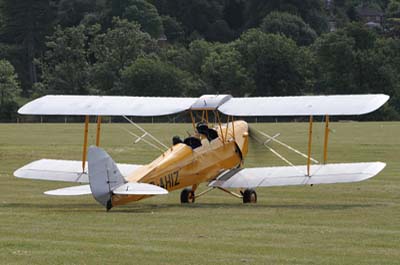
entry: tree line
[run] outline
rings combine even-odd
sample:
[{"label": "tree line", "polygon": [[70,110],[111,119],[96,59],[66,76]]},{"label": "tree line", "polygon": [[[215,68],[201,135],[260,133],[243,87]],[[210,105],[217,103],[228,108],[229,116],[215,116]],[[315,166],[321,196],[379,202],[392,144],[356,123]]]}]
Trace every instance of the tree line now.
[{"label": "tree line", "polygon": [[[0,0],[0,120],[9,121],[14,119],[19,106],[31,99],[47,94],[75,94],[157,96],[199,96],[203,94],[230,94],[234,96],[283,96],[292,95],[385,93],[391,95],[391,101],[372,119],[400,120],[400,40],[400,0],[380,1],[334,1],[334,6],[326,7],[326,1],[316,0],[295,1],[229,0],[98,0]],[[385,24],[378,28],[368,28],[357,14],[357,8],[365,5],[385,12]],[[330,31],[331,20],[335,20],[336,30]]]}]

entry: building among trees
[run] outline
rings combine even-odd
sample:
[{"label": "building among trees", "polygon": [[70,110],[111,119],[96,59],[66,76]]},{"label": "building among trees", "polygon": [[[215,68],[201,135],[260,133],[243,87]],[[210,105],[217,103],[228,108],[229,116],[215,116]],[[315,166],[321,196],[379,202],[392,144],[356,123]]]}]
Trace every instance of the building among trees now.
[{"label": "building among trees", "polygon": [[365,5],[363,5],[357,9],[357,12],[359,17],[362,22],[369,26],[378,26],[382,27],[383,26],[384,18],[384,13],[381,11],[375,8]]}]

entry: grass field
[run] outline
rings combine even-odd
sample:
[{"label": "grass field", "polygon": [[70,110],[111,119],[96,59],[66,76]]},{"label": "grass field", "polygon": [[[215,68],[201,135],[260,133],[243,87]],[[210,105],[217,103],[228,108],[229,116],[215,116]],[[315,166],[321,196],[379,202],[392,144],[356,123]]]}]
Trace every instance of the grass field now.
[{"label": "grass field", "polygon": [[[180,205],[178,191],[165,196],[155,197],[113,209],[108,213],[89,196],[69,198],[43,196],[43,191],[67,186],[71,183],[21,180],[13,177],[13,170],[31,161],[42,158],[80,159],[82,151],[83,124],[0,124],[0,264],[275,264],[400,264],[400,122],[365,123],[348,122],[331,124],[332,131],[330,145],[329,162],[340,162],[384,161],[388,165],[381,174],[370,180],[359,183],[296,187],[263,188],[258,190],[258,203],[254,205],[243,205],[240,200],[218,191],[213,191],[192,205]],[[104,124],[101,144],[117,162],[134,163],[147,163],[160,153],[142,143],[133,145],[134,139],[120,128],[131,129],[130,125]],[[253,124],[269,134],[281,133],[279,139],[305,152],[308,124],[304,123]],[[263,147],[251,143],[246,167],[284,164]],[[191,126],[186,124],[143,125],[168,144],[172,136],[177,134],[184,136]],[[314,144],[313,155],[317,160],[322,158],[323,124],[316,124],[314,132]],[[272,146],[298,164],[306,164],[303,159],[273,144]],[[94,143],[94,125],[92,125],[90,142]]]}]

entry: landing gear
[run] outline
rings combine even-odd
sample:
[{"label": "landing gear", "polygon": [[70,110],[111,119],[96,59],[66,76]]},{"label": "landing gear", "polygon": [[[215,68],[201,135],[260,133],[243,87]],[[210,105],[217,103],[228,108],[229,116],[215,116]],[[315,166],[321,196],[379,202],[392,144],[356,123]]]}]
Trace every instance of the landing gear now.
[{"label": "landing gear", "polygon": [[243,198],[243,203],[256,203],[257,201],[257,195],[255,190],[253,189],[246,189],[242,192]]},{"label": "landing gear", "polygon": [[195,201],[195,194],[193,190],[189,188],[186,188],[182,190],[180,198],[182,204],[183,203],[194,203]]}]

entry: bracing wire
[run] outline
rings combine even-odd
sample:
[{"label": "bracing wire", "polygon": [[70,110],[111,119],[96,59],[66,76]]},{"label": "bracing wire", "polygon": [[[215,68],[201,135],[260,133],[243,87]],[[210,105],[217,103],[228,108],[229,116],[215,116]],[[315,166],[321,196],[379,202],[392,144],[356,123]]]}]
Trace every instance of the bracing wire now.
[{"label": "bracing wire", "polygon": [[129,134],[137,138],[138,139],[144,140],[142,141],[146,143],[147,143],[147,144],[156,149],[162,152],[166,151],[156,145],[147,140],[142,137],[144,136],[140,136],[136,134],[121,126],[117,126],[121,129],[125,131]]},{"label": "bracing wire", "polygon": [[[272,137],[269,135],[263,132],[256,129],[255,130],[264,136],[266,136],[271,141],[273,141],[283,146],[296,153],[305,158],[309,158],[308,157],[307,155],[292,147],[276,139],[276,137]],[[315,163],[319,163],[319,161],[313,158],[310,159]]]},{"label": "bracing wire", "polygon": [[150,133],[148,132],[140,126],[128,118],[129,117],[123,116],[127,121],[141,131],[146,134],[153,140],[160,145],[166,149],[170,148],[167,146],[155,137]]}]

